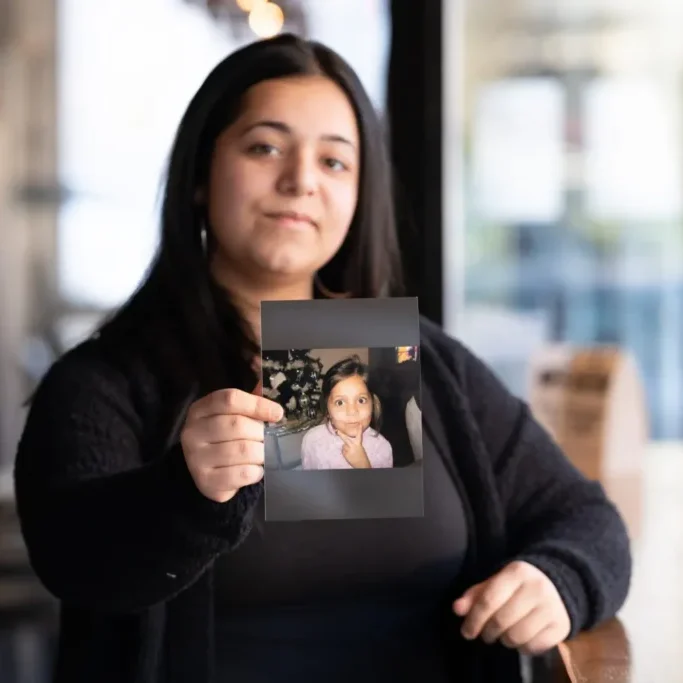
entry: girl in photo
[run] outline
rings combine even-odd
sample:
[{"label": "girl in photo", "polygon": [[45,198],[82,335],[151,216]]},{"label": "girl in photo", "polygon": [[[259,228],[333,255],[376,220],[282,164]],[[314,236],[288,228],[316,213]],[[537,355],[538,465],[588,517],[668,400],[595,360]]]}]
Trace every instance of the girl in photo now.
[{"label": "girl in photo", "polygon": [[356,355],[337,363],[328,370],[323,380],[321,404],[324,414],[322,423],[308,431],[302,440],[302,469],[350,469],[389,468],[393,466],[392,448],[389,442],[378,431],[381,414],[380,400],[370,392],[367,385],[368,369]]}]

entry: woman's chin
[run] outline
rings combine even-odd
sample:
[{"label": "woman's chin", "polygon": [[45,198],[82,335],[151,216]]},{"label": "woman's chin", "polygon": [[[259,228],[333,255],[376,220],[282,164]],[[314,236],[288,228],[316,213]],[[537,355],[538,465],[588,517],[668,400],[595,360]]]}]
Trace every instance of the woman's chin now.
[{"label": "woman's chin", "polygon": [[259,261],[259,265],[263,272],[273,278],[311,280],[316,270],[315,265],[307,261],[302,261],[300,257],[301,253],[292,255],[271,253],[262,257]]}]

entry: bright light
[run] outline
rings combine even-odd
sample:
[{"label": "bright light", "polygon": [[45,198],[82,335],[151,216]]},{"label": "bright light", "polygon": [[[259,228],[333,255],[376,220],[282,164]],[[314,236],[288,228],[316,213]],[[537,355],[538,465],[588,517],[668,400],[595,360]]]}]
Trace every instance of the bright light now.
[{"label": "bright light", "polygon": [[266,4],[267,0],[236,0],[238,7],[242,10],[246,12],[250,12],[254,10],[256,6],[262,4]]},{"label": "bright light", "polygon": [[270,2],[260,2],[252,9],[249,15],[249,24],[253,32],[258,36],[262,38],[268,38],[274,36],[279,33],[284,24],[284,14],[281,8],[277,4]]}]

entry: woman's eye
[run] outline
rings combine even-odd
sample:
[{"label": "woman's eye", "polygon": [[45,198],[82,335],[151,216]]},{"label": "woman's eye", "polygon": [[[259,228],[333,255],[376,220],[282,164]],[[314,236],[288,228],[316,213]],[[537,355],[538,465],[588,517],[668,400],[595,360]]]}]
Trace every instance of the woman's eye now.
[{"label": "woman's eye", "polygon": [[257,143],[249,147],[249,152],[257,156],[274,156],[279,153],[279,149],[274,146],[266,143]]},{"label": "woman's eye", "polygon": [[325,158],[323,161],[324,165],[334,171],[343,171],[348,170],[348,166],[338,159],[334,158]]},{"label": "woman's eye", "polygon": [[368,400],[366,397],[362,397],[359,399],[359,403],[363,404],[367,403],[367,399]]},{"label": "woman's eye", "polygon": [[333,404],[337,407],[341,407],[343,405],[343,401],[339,399]]}]

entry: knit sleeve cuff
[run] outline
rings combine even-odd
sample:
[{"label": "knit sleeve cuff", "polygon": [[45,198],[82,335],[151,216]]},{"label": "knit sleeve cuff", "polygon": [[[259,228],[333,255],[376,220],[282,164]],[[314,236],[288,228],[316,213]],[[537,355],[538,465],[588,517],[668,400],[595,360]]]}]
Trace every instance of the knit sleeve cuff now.
[{"label": "knit sleeve cuff", "polygon": [[186,524],[196,531],[207,535],[219,537],[232,545],[237,545],[245,538],[252,526],[254,510],[263,492],[263,482],[241,488],[233,498],[224,503],[218,503],[205,497],[196,486],[187,467],[180,443],[170,449],[164,460],[165,472],[168,486],[169,502],[173,514],[181,516]]},{"label": "knit sleeve cuff", "polygon": [[515,561],[527,562],[542,571],[552,582],[555,586],[562,599],[570,619],[571,628],[568,640],[576,637],[579,633],[592,625],[589,600],[585,584],[579,572],[562,560],[548,553],[536,552],[515,557]]}]

